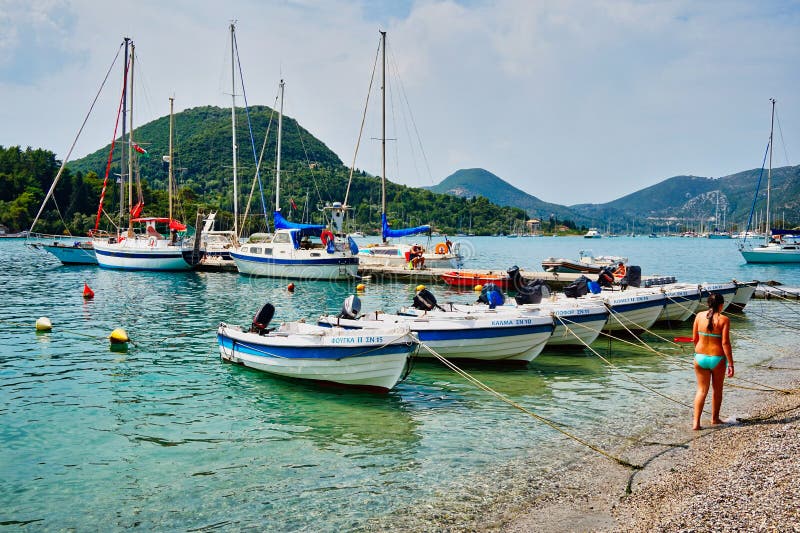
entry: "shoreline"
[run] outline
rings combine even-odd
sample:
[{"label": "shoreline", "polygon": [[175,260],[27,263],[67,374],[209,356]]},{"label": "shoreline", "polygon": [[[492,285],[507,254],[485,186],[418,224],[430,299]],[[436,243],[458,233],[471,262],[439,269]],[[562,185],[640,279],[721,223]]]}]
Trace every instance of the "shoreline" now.
[{"label": "shoreline", "polygon": [[[512,532],[537,531],[668,531],[764,529],[773,530],[800,530],[800,358],[788,356],[772,361],[767,370],[779,368],[783,375],[771,381],[773,387],[794,391],[790,394],[772,391],[750,404],[740,422],[694,431],[678,427],[670,427],[627,450],[624,456],[643,466],[642,470],[632,471],[598,457],[591,458],[590,464],[571,470],[564,483],[568,488],[540,501],[533,501],[518,513],[499,524],[485,528]],[[726,402],[731,396],[726,382]]]}]

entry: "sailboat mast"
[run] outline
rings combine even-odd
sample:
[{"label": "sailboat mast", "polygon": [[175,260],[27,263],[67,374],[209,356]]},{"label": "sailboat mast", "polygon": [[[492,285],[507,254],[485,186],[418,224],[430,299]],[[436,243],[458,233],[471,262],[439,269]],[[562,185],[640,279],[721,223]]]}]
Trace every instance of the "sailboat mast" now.
[{"label": "sailboat mast", "polygon": [[133,135],[133,127],[134,115],[133,111],[134,101],[134,74],[135,52],[135,44],[131,41],[130,70],[130,84],[129,88],[130,92],[129,134],[128,161],[128,220],[129,220],[127,237],[134,238],[132,211],[133,211],[133,159],[132,155],[134,142]]},{"label": "sailboat mast", "polygon": [[122,110],[122,130],[121,141],[120,180],[119,215],[120,224],[122,223],[124,216],[125,182],[126,184],[124,167],[125,161],[125,141],[127,125],[126,123],[127,117],[127,91],[129,46],[131,39],[127,37],[124,38],[125,48],[125,53],[123,71],[123,93],[122,97],[123,101]]},{"label": "sailboat mast", "polygon": [[168,187],[169,223],[171,227],[173,216],[173,199],[172,195],[173,189],[173,136],[174,118],[173,113],[174,97],[169,97],[170,107],[169,132],[169,151],[168,174]]},{"label": "sailboat mast", "polygon": [[[382,206],[382,214],[386,213],[386,128],[386,32],[381,30],[382,46],[382,83],[381,87],[382,97],[382,134],[381,138],[382,160],[382,178],[381,182]],[[388,241],[383,236],[383,242],[386,243]]]},{"label": "sailboat mast", "polygon": [[766,225],[765,241],[768,243],[770,239],[771,230],[770,211],[771,178],[773,151],[773,141],[774,119],[774,112],[776,100],[772,97],[770,100],[772,104],[770,137],[769,142],[769,160],[768,175],[767,188],[766,211]]},{"label": "sailboat mast", "polygon": [[284,80],[281,80],[279,93],[280,95],[280,106],[278,120],[277,149],[276,160],[276,200],[275,207],[276,211],[280,211],[280,179],[281,157],[282,133],[282,122],[284,98]]},{"label": "sailboat mast", "polygon": [[236,110],[235,88],[235,25],[232,21],[230,25],[231,39],[231,87],[232,107],[231,111],[232,121],[232,149],[233,171],[233,189],[234,233],[238,239],[238,194],[237,161],[236,123],[235,108]]}]

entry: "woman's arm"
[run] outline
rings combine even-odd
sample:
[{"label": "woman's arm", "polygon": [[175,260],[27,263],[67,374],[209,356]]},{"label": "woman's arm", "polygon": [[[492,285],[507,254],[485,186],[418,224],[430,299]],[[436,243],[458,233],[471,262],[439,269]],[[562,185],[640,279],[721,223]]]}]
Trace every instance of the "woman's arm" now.
[{"label": "woman's arm", "polygon": [[730,340],[730,321],[726,316],[722,326],[722,347],[728,364],[727,369],[727,377],[733,377],[734,373],[734,362],[732,352],[732,346]]},{"label": "woman's arm", "polygon": [[695,318],[693,326],[693,342],[695,346],[697,345],[699,341],[698,326],[698,321],[699,315],[695,317]]}]

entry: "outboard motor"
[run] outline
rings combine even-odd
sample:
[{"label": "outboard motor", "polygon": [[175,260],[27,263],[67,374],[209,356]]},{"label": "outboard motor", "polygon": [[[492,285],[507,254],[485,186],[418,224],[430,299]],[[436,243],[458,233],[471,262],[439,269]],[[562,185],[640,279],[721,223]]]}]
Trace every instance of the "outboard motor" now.
[{"label": "outboard motor", "polygon": [[625,287],[629,286],[636,287],[640,287],[641,283],[641,266],[627,266],[626,274],[623,278],[620,283]]},{"label": "outboard motor", "polygon": [[337,316],[339,318],[351,319],[352,320],[357,319],[361,309],[361,300],[355,295],[350,295],[344,300],[342,308],[340,312]]},{"label": "outboard motor", "polygon": [[612,287],[614,280],[613,269],[609,267],[605,267],[601,269],[598,278],[597,283],[599,283],[601,287]]},{"label": "outboard motor", "polygon": [[513,288],[518,291],[522,290],[526,282],[521,276],[519,266],[515,265],[507,269],[507,274],[510,279],[510,283]]},{"label": "outboard motor", "polygon": [[429,311],[439,306],[435,297],[431,292],[423,288],[417,292],[413,300],[413,308],[425,311]]},{"label": "outboard motor", "polygon": [[581,276],[572,283],[564,288],[564,293],[567,297],[572,298],[577,298],[586,295],[589,291],[588,284],[590,280],[585,276]]},{"label": "outboard motor", "polygon": [[250,332],[256,333],[262,335],[269,332],[268,326],[273,317],[275,312],[275,308],[272,304],[268,302],[258,311],[253,319],[250,330]]},{"label": "outboard motor", "polygon": [[496,306],[503,305],[505,301],[503,294],[499,288],[493,283],[488,283],[482,287],[482,290],[477,302],[489,305],[489,309],[494,309]]},{"label": "outboard motor", "polygon": [[551,292],[549,286],[542,280],[537,279],[527,283],[527,284],[519,288],[515,300],[518,305],[533,304],[540,304],[543,298],[549,298]]}]

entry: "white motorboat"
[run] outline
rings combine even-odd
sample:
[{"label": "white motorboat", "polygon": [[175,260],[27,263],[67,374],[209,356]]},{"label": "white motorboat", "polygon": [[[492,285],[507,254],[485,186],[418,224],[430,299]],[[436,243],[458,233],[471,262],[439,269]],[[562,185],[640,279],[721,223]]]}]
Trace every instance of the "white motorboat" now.
[{"label": "white motorboat", "polygon": [[[552,334],[554,326],[552,317],[548,314],[531,312],[511,313],[504,311],[487,311],[479,313],[434,311],[424,312],[414,309],[403,309],[397,314],[374,311],[357,318],[344,318],[340,316],[328,315],[320,317],[318,324],[369,330],[378,329],[391,325],[407,325],[420,341],[440,355],[448,358],[469,359],[483,361],[504,361],[529,362],[539,355]],[[423,346],[417,354],[421,357],[433,357]]]},{"label": "white motorboat", "polygon": [[[642,288],[630,287],[626,290],[622,291],[604,289],[598,294],[589,294],[576,298],[579,300],[601,302],[608,308],[610,315],[603,329],[605,331],[636,331],[650,328],[656,321],[666,303],[666,297],[660,289],[654,288]],[[561,300],[568,300],[566,296],[562,294],[557,296]]]},{"label": "white motorboat", "polygon": [[701,292],[700,288],[697,284],[683,283],[672,283],[659,286],[664,293],[667,301],[656,321],[683,322],[692,317],[695,313],[701,302]]},{"label": "white motorboat", "polygon": [[739,282],[734,280],[736,287],[736,291],[732,300],[728,308],[737,312],[741,312],[753,296],[755,292],[759,282],[755,280],[747,282]]},{"label": "white motorboat", "polygon": [[597,239],[602,238],[602,234],[595,228],[590,228],[587,232],[583,237],[586,238],[592,238]]},{"label": "white motorboat", "polygon": [[590,273],[594,274],[598,273],[605,267],[615,268],[621,261],[624,265],[628,263],[628,258],[619,256],[607,256],[605,255],[595,256],[591,250],[581,250],[577,261],[569,259],[550,257],[542,261],[541,264],[544,270],[550,272],[573,273]]},{"label": "white motorboat", "polygon": [[717,293],[722,295],[724,299],[723,311],[725,311],[732,302],[737,290],[737,286],[735,282],[731,281],[732,282],[714,283],[703,283],[700,285],[701,293],[701,303],[700,307],[705,304],[708,297],[712,293]]},{"label": "white motorboat", "polygon": [[390,391],[402,377],[409,358],[417,347],[416,339],[405,324],[386,324],[382,327],[371,329],[367,335],[363,331],[333,327],[326,327],[300,322],[287,322],[274,329],[267,328],[275,308],[268,304],[272,309],[267,320],[258,321],[267,307],[262,308],[250,329],[246,331],[240,327],[221,323],[217,330],[217,338],[221,357],[224,361],[239,364],[273,374],[285,377],[317,381],[382,392]]}]

